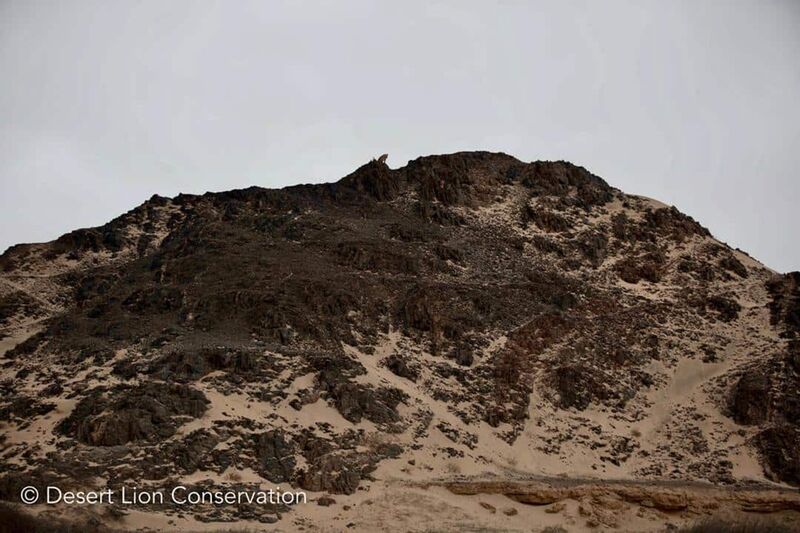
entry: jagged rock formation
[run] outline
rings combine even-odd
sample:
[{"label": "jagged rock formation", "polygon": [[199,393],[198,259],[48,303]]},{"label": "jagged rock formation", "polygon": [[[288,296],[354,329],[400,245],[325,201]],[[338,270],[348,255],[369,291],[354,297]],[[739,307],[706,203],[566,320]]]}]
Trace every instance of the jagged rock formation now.
[{"label": "jagged rock formation", "polygon": [[[90,485],[99,477],[116,486],[131,480],[178,480],[203,473],[266,480],[318,492],[351,495],[387,478],[426,479],[452,473],[518,472],[641,479],[703,480],[725,485],[771,482],[800,485],[800,294],[798,273],[779,276],[741,252],[716,241],[708,230],[673,207],[622,193],[585,169],[565,162],[524,163],[504,154],[477,152],[418,158],[396,171],[375,160],[335,183],[152,199],[103,227],[74,231],[51,243],[14,246],[0,257],[0,342],[3,346],[0,418],[3,422],[0,497],[13,501],[22,480]],[[282,511],[270,516],[233,509],[225,516],[273,521]]]}]

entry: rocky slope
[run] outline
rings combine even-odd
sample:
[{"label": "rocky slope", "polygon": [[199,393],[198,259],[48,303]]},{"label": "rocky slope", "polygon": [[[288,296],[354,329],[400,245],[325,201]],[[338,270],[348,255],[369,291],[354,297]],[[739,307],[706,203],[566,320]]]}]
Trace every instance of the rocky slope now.
[{"label": "rocky slope", "polygon": [[[419,494],[444,506],[434,514],[448,528],[447,512],[466,512],[455,496],[413,488],[445,480],[530,475],[651,481],[711,482],[719,487],[789,489],[800,481],[800,273],[780,275],[714,239],[707,229],[672,207],[616,190],[583,168],[564,162],[524,163],[504,154],[477,152],[418,158],[399,170],[373,160],[337,183],[154,198],[103,227],[74,231],[51,243],[14,246],[0,257],[0,425],[0,499],[18,501],[21,486],[117,487],[126,485],[275,486],[307,490],[323,507],[104,508],[97,518],[121,528],[157,524],[161,516],[173,527],[199,528],[206,521],[273,522],[286,529],[344,527],[356,505],[396,496],[384,511],[399,516],[403,506],[420,511]],[[530,528],[529,505],[503,515],[503,529]],[[468,512],[460,523],[496,523],[484,505]],[[586,526],[579,510],[552,513],[563,522]],[[666,509],[679,514],[645,516],[653,523],[687,518],[682,509]]]}]

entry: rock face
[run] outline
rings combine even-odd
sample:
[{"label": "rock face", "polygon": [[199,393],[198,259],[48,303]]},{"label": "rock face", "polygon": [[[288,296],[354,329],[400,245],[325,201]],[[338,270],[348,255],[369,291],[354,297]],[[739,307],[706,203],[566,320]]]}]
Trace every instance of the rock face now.
[{"label": "rock face", "polygon": [[[800,416],[800,273],[779,276],[743,253],[716,241],[707,229],[675,208],[621,192],[587,170],[566,162],[522,162],[505,154],[472,152],[419,158],[396,170],[374,160],[335,183],[154,198],[102,227],[74,231],[51,243],[13,246],[0,257],[0,340],[3,344],[0,414],[4,429],[0,482],[10,487],[32,471],[74,480],[104,479],[113,484],[211,473],[235,478],[255,473],[266,481],[335,494],[351,494],[370,483],[386,464],[411,477],[445,476],[465,467],[505,473],[509,465],[532,474],[554,463],[587,475],[639,479],[705,480],[732,485],[747,479],[800,484],[796,443]],[[741,474],[756,459],[763,470]]]},{"label": "rock face", "polygon": [[769,306],[773,323],[778,327],[781,335],[787,342],[786,347],[768,362],[758,365],[760,374],[751,374],[759,378],[743,378],[739,381],[758,380],[757,386],[747,396],[760,395],[757,401],[753,398],[746,402],[752,404],[748,411],[754,411],[755,418],[751,423],[759,423],[764,429],[757,434],[754,441],[762,456],[767,476],[774,480],[800,485],[800,448],[797,444],[800,437],[800,361],[800,273],[795,272],[770,279],[768,286],[772,299]]}]

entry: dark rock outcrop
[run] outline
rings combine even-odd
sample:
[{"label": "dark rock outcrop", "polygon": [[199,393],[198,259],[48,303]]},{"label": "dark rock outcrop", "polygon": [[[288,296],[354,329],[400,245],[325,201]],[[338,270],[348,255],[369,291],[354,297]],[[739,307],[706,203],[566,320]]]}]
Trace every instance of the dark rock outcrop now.
[{"label": "dark rock outcrop", "polygon": [[752,372],[744,375],[738,380],[731,392],[729,408],[733,418],[737,423],[745,425],[756,425],[766,422],[770,413],[770,383],[768,377],[758,372]]},{"label": "dark rock outcrop", "polygon": [[180,417],[195,418],[202,416],[206,409],[208,401],[202,393],[190,387],[182,385],[170,385],[154,382],[149,382],[136,387],[118,386],[112,389],[99,388],[91,390],[76,406],[70,415],[58,425],[59,431],[84,443],[95,446],[114,446],[140,440],[160,440],[172,435],[180,423]]},{"label": "dark rock outcrop", "polygon": [[758,433],[754,439],[756,445],[764,460],[765,472],[768,477],[776,481],[786,482],[795,485],[800,485],[800,447],[798,443],[800,439],[800,430],[795,426],[780,425],[768,428]]},{"label": "dark rock outcrop", "polygon": [[266,478],[275,483],[285,482],[293,478],[295,463],[293,445],[288,441],[284,432],[280,430],[273,430],[253,436],[255,453],[259,468]]}]

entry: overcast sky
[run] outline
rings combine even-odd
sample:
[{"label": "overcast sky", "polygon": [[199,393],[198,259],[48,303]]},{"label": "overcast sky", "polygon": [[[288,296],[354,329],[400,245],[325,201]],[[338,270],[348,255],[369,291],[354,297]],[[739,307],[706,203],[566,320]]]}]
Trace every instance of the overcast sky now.
[{"label": "overcast sky", "polygon": [[101,224],[152,196],[335,180],[385,151],[393,168],[421,155],[478,149],[507,152],[523,160],[566,159],[585,166],[624,191],[658,198],[697,218],[719,238],[746,251],[779,271],[799,270],[800,146],[800,1],[517,2],[469,1],[320,2],[0,1],[0,250],[17,242],[48,241],[74,228]]}]

